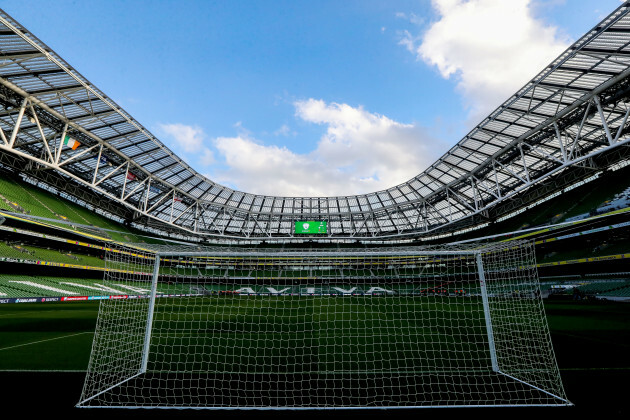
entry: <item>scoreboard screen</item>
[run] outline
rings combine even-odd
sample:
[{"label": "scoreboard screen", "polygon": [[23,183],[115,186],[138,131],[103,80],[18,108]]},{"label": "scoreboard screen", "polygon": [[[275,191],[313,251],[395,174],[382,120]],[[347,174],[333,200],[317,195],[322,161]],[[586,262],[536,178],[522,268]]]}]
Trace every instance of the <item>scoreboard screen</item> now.
[{"label": "scoreboard screen", "polygon": [[327,234],[327,221],[295,221],[295,234]]}]

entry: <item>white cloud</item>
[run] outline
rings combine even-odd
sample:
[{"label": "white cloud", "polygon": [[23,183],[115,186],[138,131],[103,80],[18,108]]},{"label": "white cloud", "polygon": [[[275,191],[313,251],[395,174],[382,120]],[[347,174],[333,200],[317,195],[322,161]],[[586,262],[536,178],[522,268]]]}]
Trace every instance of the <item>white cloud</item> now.
[{"label": "white cloud", "polygon": [[412,23],[413,24],[420,25],[424,24],[425,20],[423,17],[419,16],[414,13],[410,13],[398,12],[394,15],[398,18],[406,20]]},{"label": "white cloud", "polygon": [[305,155],[296,154],[285,147],[261,144],[249,138],[238,136],[236,137],[222,137],[215,139],[215,145],[219,152],[224,158],[228,169],[218,172],[216,181],[228,185],[232,185],[236,188],[245,192],[274,195],[316,195],[320,192],[317,178],[321,176],[322,169],[321,165]]},{"label": "white cloud", "polygon": [[199,156],[200,161],[201,165],[205,166],[209,166],[215,163],[215,159],[213,151],[208,148],[204,147],[203,147]]},{"label": "white cloud", "polygon": [[304,154],[298,154],[284,147],[262,144],[246,135],[216,138],[214,143],[218,151],[225,159],[228,169],[218,172],[218,181],[251,193],[292,196],[323,196],[346,195],[369,192],[387,188],[408,180],[419,173],[435,160],[445,149],[417,125],[399,123],[386,117],[344,104],[328,103],[320,100],[310,99],[295,102],[296,116],[304,121],[325,126],[327,131],[320,139],[315,150]]},{"label": "white cloud", "polygon": [[400,36],[399,45],[404,46],[407,50],[413,54],[416,54],[418,48],[417,43],[421,40],[421,36],[413,36],[408,30],[404,30],[400,32]]},{"label": "white cloud", "polygon": [[182,152],[189,160],[193,159],[198,161],[201,165],[206,166],[213,164],[215,160],[213,151],[204,145],[204,141],[206,136],[202,128],[198,126],[191,126],[179,123],[172,124],[159,124],[158,127],[163,133],[175,141],[175,151]]},{"label": "white cloud", "polygon": [[457,80],[457,86],[469,110],[470,123],[476,124],[532,78],[569,46],[570,41],[554,27],[535,17],[532,11],[532,0],[433,0],[432,4],[439,16],[438,20],[430,24],[426,32],[415,36],[406,30],[401,37],[400,43],[415,54],[417,58],[437,68],[441,76],[447,79],[453,77]]},{"label": "white cloud", "polygon": [[286,124],[283,124],[280,128],[273,133],[276,136],[283,136],[285,137],[297,134]]},{"label": "white cloud", "polygon": [[176,123],[174,124],[159,124],[159,128],[165,133],[171,137],[176,141],[176,145],[185,152],[197,152],[201,147],[205,136],[203,130],[197,126],[192,126]]}]

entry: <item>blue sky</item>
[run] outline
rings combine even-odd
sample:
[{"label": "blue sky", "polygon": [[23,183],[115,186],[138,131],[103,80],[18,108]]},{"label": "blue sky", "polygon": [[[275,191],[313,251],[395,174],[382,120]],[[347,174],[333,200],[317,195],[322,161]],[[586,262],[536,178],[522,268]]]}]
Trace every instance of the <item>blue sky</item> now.
[{"label": "blue sky", "polygon": [[23,1],[5,0],[0,7],[27,28],[203,175],[234,188],[260,194],[329,196],[362,193],[386,188],[413,177],[459,141],[475,124],[532,77],[564,49],[622,3],[617,0],[534,0],[298,1]]}]

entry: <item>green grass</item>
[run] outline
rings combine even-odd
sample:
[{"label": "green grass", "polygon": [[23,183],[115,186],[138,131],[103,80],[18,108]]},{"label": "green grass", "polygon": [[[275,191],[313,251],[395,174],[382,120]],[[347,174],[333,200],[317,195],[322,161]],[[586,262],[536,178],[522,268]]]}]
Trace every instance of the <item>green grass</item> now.
[{"label": "green grass", "polygon": [[[190,331],[194,331],[193,339],[217,352],[217,361],[236,357],[242,349],[257,346],[275,350],[268,353],[269,361],[286,356],[292,358],[291,349],[308,344],[320,351],[324,364],[330,363],[336,352],[353,348],[353,352],[365,353],[364,362],[374,361],[378,352],[399,352],[417,360],[422,365],[421,357],[431,354],[433,360],[452,360],[460,352],[482,352],[483,343],[473,343],[464,341],[473,328],[477,336],[482,336],[482,319],[452,312],[443,300],[429,302],[412,297],[397,305],[387,305],[389,298],[371,298],[365,301],[375,303],[357,305],[344,298],[308,297],[297,299],[259,297],[233,298],[207,298],[211,305],[191,311],[180,304],[185,300],[165,299],[156,306],[154,345],[165,348],[191,341]],[[0,370],[81,370],[86,368],[98,309],[97,302],[0,305]],[[630,312],[622,305],[602,305],[586,308],[582,305],[547,303],[547,309],[550,328],[563,346],[577,339],[587,342],[592,355],[599,344],[605,343],[607,347],[596,360],[597,365],[621,366],[628,363],[622,357],[614,363],[605,355],[614,350],[619,355],[628,348],[622,343],[630,341],[626,326],[630,320]],[[460,324],[460,328],[433,327],[419,316],[408,315],[430,310],[450,313]],[[365,338],[343,343],[338,338],[350,331],[364,330],[367,324],[372,332],[382,337],[377,341]],[[399,335],[390,333],[395,328],[417,336],[416,349],[398,341]],[[281,310],[284,314],[277,323],[256,324],[256,320]],[[440,333],[441,348],[432,349],[430,341],[423,338]],[[584,364],[582,357],[566,358],[574,368]],[[327,311],[341,309],[344,313],[331,320]],[[337,368],[350,369],[351,362],[341,360]],[[177,334],[172,330],[185,327],[188,332]],[[330,306],[331,301],[343,302],[336,308]],[[235,351],[218,351],[223,348]],[[176,315],[165,315],[166,311]]]},{"label": "green grass", "polygon": [[[431,352],[426,349],[415,355],[415,349],[398,341],[399,335],[391,333],[391,327],[407,325],[406,333],[413,331],[411,317],[402,324],[399,316],[417,307],[412,298],[398,309],[383,304],[388,298],[372,298],[373,304],[360,309],[348,298],[273,298],[260,296],[251,298],[206,298],[214,307],[192,311],[183,307],[184,299],[168,298],[157,306],[154,349],[164,351],[174,345],[206,345],[207,355],[180,365],[182,369],[207,368],[211,363],[227,371],[236,369],[249,358],[296,367],[303,373],[328,370],[363,371],[373,367],[376,353],[407,357],[406,362],[418,361]],[[547,301],[545,307],[553,345],[569,400],[582,407],[597,406],[596,401],[609,396],[618,400],[608,402],[604,411],[608,412],[621,403],[618,397],[624,386],[619,382],[630,373],[630,361],[627,356],[630,351],[630,304],[616,303]],[[89,360],[98,310],[98,302],[71,302],[73,303],[11,304],[0,305],[0,371],[37,372],[85,371]],[[434,352],[430,358],[447,360],[463,351],[471,358],[483,358],[486,351],[466,342],[466,331],[455,329],[449,331],[437,326],[424,325],[414,330],[420,338],[437,334],[452,335],[452,342],[442,342],[443,352]],[[342,343],[337,339],[354,327],[367,324],[371,322],[382,335],[379,340],[363,339]],[[250,322],[272,312],[271,308],[284,310],[283,322],[253,328]],[[332,322],[326,314],[326,301],[344,302],[347,313]],[[446,300],[425,301],[421,305],[448,312]],[[339,351],[366,354],[361,360],[333,357]],[[151,365],[154,370],[163,369],[168,358],[154,358]],[[195,333],[167,331],[163,327],[175,328],[185,326],[193,329]],[[438,372],[447,366],[420,365],[427,372]],[[82,381],[82,375],[72,387],[76,400]],[[401,371],[407,367],[401,366],[376,366],[384,371],[388,368]],[[294,327],[297,320],[307,327],[307,334]],[[319,365],[302,363],[315,356],[319,359]],[[253,345],[262,348],[264,355],[250,352]],[[308,326],[326,328],[315,335]],[[173,310],[175,315],[165,316],[165,310]],[[270,351],[271,346],[276,346],[276,351]]]},{"label": "green grass", "polygon": [[[98,311],[98,302],[70,302],[64,303],[28,304],[12,304],[0,305],[0,370],[82,370],[86,368]],[[619,368],[630,369],[630,359],[626,358],[630,351],[630,305],[619,303],[570,303],[546,301],[545,308],[554,346],[561,369],[607,369]],[[234,335],[234,321],[251,321],[257,317],[265,315],[266,307],[249,304],[249,308],[231,312],[222,307],[231,303],[228,299],[214,298],[217,303],[213,311],[223,314],[199,333],[203,336],[211,334],[213,329],[227,331],[229,327]],[[381,305],[372,308],[369,318],[378,318],[384,332],[387,324],[396,326],[397,319],[390,306]],[[296,307],[289,312],[294,319],[312,323],[328,322],[322,313],[314,317],[308,313],[308,307]],[[198,312],[178,317],[180,323],[200,326],[208,314]],[[345,320],[336,327],[350,327],[353,323],[366,322],[367,313],[356,312],[344,316]],[[267,331],[250,331],[251,336],[247,340],[266,334],[296,332],[293,327],[279,325]],[[157,325],[165,321],[162,310],[166,308],[158,306]],[[260,297],[249,302],[264,302],[267,297]],[[164,341],[174,340],[172,335]],[[244,303],[248,298],[238,298]]]},{"label": "green grass", "polygon": [[[23,358],[17,366],[8,362],[10,353],[21,354],[28,343],[38,346],[35,342],[80,333],[91,335],[94,329],[98,310],[98,302],[74,302],[70,303],[24,304],[0,305],[0,331],[2,355],[0,359],[0,369],[37,369],[45,364],[34,359],[48,359],[44,368],[54,370],[61,369],[54,357]],[[550,329],[558,342],[563,343],[579,340],[584,343],[580,346],[594,356],[598,365],[630,365],[626,358],[612,360],[605,355],[615,349],[630,349],[630,305],[620,304],[590,304],[546,302],[545,306]],[[208,312],[185,313],[176,317],[179,322],[194,327],[204,325],[201,335],[211,334],[213,330],[224,331],[239,322],[251,329],[253,320],[269,313],[269,305],[256,305],[252,303],[269,301],[268,296],[253,299],[241,298],[235,302],[247,303],[246,307],[231,311],[225,306],[233,306],[231,299],[211,298],[216,304],[212,309],[217,315],[214,323],[206,324]],[[402,306],[400,311],[393,311],[390,305],[372,306],[369,312],[356,310],[357,305],[348,305],[346,314],[341,317],[341,324],[337,324],[338,328],[349,328],[369,319],[378,319],[384,331],[389,326],[401,326],[396,314],[412,309],[412,305]],[[293,308],[285,307],[287,320],[302,320],[302,326],[329,322],[324,312],[325,305],[320,305],[320,314],[313,314],[309,306],[299,306],[296,299],[287,300]],[[74,350],[74,346],[68,346],[63,339],[54,339],[45,345],[54,354],[60,355],[67,349]],[[269,326],[268,334],[296,332],[298,323]],[[173,310],[173,299],[169,299],[169,306],[157,306],[156,326],[169,321],[163,315],[166,308]],[[583,352],[577,352],[575,357],[563,359],[571,361],[572,367],[579,367],[584,364]],[[87,358],[75,362],[73,369],[84,369]],[[434,309],[443,309],[443,304],[433,303]],[[89,352],[89,348],[81,347],[83,352]],[[252,332],[259,337],[261,330]],[[20,345],[13,350],[7,348]],[[283,298],[271,298],[279,301]],[[331,331],[336,326],[331,324]]]},{"label": "green grass", "polygon": [[[167,370],[171,362],[183,359],[181,349],[193,346],[204,349],[191,361],[185,363],[185,369],[196,371],[241,372],[267,372],[302,373],[316,371],[448,370],[456,359],[460,369],[476,369],[487,363],[485,332],[480,299],[470,298],[465,301],[474,301],[474,305],[466,305],[478,315],[470,318],[465,311],[454,315],[453,306],[442,299],[411,297],[346,297],[285,297],[251,296],[234,298],[214,297],[191,299],[166,299],[157,301],[152,344],[160,349],[152,354],[150,369]],[[449,328],[425,317],[429,313],[447,313],[461,326]],[[242,364],[243,356],[250,358],[250,364]],[[249,357],[250,351],[259,353],[254,357]],[[457,334],[466,333],[467,341]]]},{"label": "green grass", "polygon": [[89,359],[98,308],[96,303],[77,303],[68,304],[12,304],[0,305],[0,370],[44,370],[48,371],[69,370],[85,370]]}]

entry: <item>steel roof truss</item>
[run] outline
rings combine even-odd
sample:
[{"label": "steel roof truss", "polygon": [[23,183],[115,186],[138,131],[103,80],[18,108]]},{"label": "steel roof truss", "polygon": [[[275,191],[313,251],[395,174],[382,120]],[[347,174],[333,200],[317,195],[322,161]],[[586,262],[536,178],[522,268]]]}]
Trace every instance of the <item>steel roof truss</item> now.
[{"label": "steel roof truss", "polygon": [[[146,188],[142,188],[144,187],[147,183],[150,178],[146,178],[140,182],[126,195],[122,195],[122,199],[123,201],[127,201],[132,195],[141,188],[143,189],[142,192],[144,193],[146,189]],[[123,194],[124,194],[124,188],[123,190]]]},{"label": "steel roof truss", "polygon": [[102,183],[102,182],[106,180],[116,173],[124,166],[128,164],[129,163],[125,161],[115,168],[102,178],[100,179],[95,183],[92,185],[95,187]]},{"label": "steel roof truss", "polygon": [[534,145],[531,145],[525,142],[521,143],[523,147],[526,147],[537,154],[538,154],[538,158],[540,158],[549,162],[563,164],[566,162],[561,159],[559,159],[552,154],[549,153],[542,150],[538,147]]},{"label": "steel roof truss", "polygon": [[21,124],[26,108],[28,101],[29,100],[25,97],[19,110],[16,122],[15,122],[13,130],[8,143],[9,148],[13,148],[15,141],[17,137],[18,130],[20,129]]},{"label": "steel roof truss", "polygon": [[176,218],[171,220],[170,223],[174,223],[173,224],[178,220],[186,213],[195,206],[196,206],[197,202],[194,202],[182,211],[180,213]]},{"label": "steel roof truss", "polygon": [[474,183],[477,189],[481,186],[485,192],[491,195],[496,199],[500,199],[500,189],[498,189],[498,181],[497,184],[497,190],[496,192],[491,188],[486,185],[485,184],[484,180],[479,179],[473,175],[471,177],[471,182]]},{"label": "steel roof truss", "polygon": [[[514,178],[522,182],[523,183],[527,183],[527,180],[514,172],[510,169],[502,164],[502,163],[495,159],[493,159],[493,164],[497,164],[505,171],[506,171],[508,176],[510,176],[510,175]],[[503,174],[505,174],[505,172],[499,171],[497,171]]]}]

